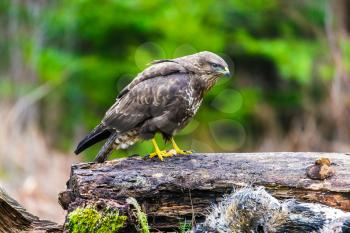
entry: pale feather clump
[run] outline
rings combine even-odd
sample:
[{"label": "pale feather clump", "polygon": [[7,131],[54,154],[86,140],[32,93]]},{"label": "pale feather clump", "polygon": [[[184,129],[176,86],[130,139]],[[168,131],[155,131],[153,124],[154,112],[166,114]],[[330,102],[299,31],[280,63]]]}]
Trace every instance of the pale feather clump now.
[{"label": "pale feather clump", "polygon": [[222,202],[212,207],[212,210],[206,218],[205,222],[197,225],[190,233],[273,233],[283,233],[287,232],[292,233],[350,233],[350,213],[346,212],[320,204],[310,203],[301,203],[294,200],[288,200],[280,202],[269,194],[261,187],[255,188],[247,187],[239,190],[224,198]]},{"label": "pale feather clump", "polygon": [[[274,225],[276,224],[280,225],[287,213],[279,202],[265,191],[262,187],[256,189],[250,188],[244,188],[237,191],[230,195],[225,197],[223,201],[214,207],[211,212],[207,217],[205,222],[193,232],[216,232],[220,233],[239,232],[269,232],[274,230]],[[198,229],[202,227],[202,230]]]}]

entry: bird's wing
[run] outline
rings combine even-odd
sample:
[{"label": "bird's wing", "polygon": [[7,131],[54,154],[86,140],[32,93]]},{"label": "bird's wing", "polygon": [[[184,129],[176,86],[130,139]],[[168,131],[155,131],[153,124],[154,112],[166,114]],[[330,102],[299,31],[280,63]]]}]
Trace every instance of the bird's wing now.
[{"label": "bird's wing", "polygon": [[124,98],[117,99],[116,103],[108,110],[102,122],[107,128],[113,129],[121,132],[125,132],[139,126],[148,119],[163,114],[168,105],[173,103],[179,93],[177,90],[182,90],[187,84],[188,80],[188,74],[181,74],[176,73],[165,76],[160,76],[149,79],[135,85],[122,97]]},{"label": "bird's wing", "polygon": [[187,73],[187,70],[180,64],[176,61],[172,60],[156,60],[150,63],[151,65],[142,72],[138,74],[128,86],[127,86],[118,94],[117,99],[121,98],[122,97],[127,93],[136,85],[146,80],[161,76],[169,76],[170,74],[181,73]]}]

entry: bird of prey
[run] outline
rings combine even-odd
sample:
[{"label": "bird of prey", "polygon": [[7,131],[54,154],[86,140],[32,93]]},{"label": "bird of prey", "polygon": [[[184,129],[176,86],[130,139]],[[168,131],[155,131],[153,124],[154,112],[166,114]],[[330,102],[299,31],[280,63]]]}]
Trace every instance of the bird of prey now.
[{"label": "bird of prey", "polygon": [[[227,63],[219,56],[212,52],[204,51],[190,55],[173,59],[156,60],[151,62],[150,66],[136,76],[118,95],[115,103],[106,113],[101,123],[94,128],[77,146],[75,153],[78,154],[87,148],[100,141],[107,139],[104,145],[95,158],[95,162],[104,162],[114,149],[125,149],[140,140],[152,140],[155,152],[150,154],[151,158],[157,156],[161,161],[165,157],[169,157],[175,154],[189,154],[192,152],[181,150],[177,145],[173,137],[178,131],[185,127],[195,114],[202,102],[203,97],[213,86],[221,76],[231,77]],[[166,141],[170,140],[173,147],[171,151],[160,150],[154,138],[156,133],[160,133]]]}]

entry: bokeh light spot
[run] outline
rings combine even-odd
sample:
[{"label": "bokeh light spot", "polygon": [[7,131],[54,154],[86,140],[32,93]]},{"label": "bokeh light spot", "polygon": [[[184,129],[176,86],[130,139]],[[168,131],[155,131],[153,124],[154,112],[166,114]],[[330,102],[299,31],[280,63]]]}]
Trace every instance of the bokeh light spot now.
[{"label": "bokeh light spot", "polygon": [[243,98],[241,94],[237,91],[231,89],[227,89],[220,92],[214,99],[211,104],[214,108],[221,112],[231,114],[236,112],[240,110],[243,104]]},{"label": "bokeh light spot", "polygon": [[227,151],[234,151],[242,147],[245,142],[246,138],[246,133],[244,128],[241,123],[238,122],[233,120],[227,119],[223,120],[220,120],[209,123],[209,126],[211,134],[215,142],[222,150]]},{"label": "bokeh light spot", "polygon": [[205,141],[201,141],[194,139],[192,141],[191,150],[196,153],[213,153],[214,151],[214,149],[209,146],[208,143],[203,142]]},{"label": "bokeh light spot", "polygon": [[136,49],[134,57],[135,61],[136,64],[139,69],[144,69],[148,63],[149,64],[152,61],[166,58],[166,54],[164,49],[162,47],[155,43],[151,42],[148,42],[141,45]]},{"label": "bokeh light spot", "polygon": [[196,120],[191,120],[188,125],[177,134],[178,135],[187,135],[193,133],[193,131],[194,131],[198,128],[199,124],[200,123]]}]

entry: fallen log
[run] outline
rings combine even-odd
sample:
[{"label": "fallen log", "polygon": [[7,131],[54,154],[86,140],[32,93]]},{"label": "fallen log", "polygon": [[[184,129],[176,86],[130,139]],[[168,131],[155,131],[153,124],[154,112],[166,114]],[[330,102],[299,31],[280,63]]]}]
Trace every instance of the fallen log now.
[{"label": "fallen log", "polygon": [[5,233],[31,232],[34,233],[59,233],[63,232],[63,226],[57,224],[50,221],[40,219],[32,214],[28,212],[16,201],[8,195],[7,195],[5,191],[0,188],[0,232]]},{"label": "fallen log", "polygon": [[[222,200],[224,195],[230,193],[234,188],[248,186],[264,186],[268,192],[278,199],[286,199],[293,198],[299,201],[323,204],[346,211],[350,211],[350,155],[339,153],[296,153],[282,152],[280,153],[240,153],[218,154],[195,154],[187,156],[175,156],[167,159],[163,162],[153,159],[134,157],[114,160],[99,164],[91,163],[76,164],[72,166],[70,179],[67,183],[67,190],[59,194],[60,205],[70,213],[77,208],[91,205],[98,206],[110,206],[118,208],[121,214],[130,215],[130,207],[126,202],[126,198],[135,197],[148,217],[149,224],[153,230],[169,232],[177,230],[184,222],[202,221],[207,213],[208,207]],[[330,160],[333,171],[329,178],[322,180],[310,179],[306,173],[319,157],[325,157]]]}]

